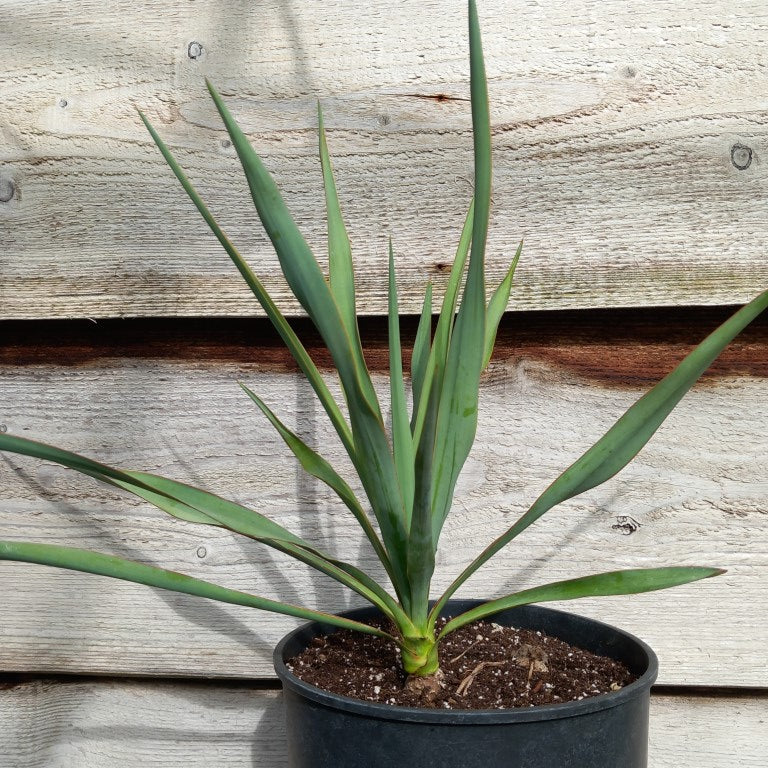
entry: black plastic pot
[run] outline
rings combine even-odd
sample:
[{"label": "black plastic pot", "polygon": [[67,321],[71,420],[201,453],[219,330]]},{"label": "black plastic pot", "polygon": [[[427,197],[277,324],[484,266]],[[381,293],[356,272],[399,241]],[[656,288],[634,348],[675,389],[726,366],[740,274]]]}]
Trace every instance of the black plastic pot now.
[{"label": "black plastic pot", "polygon": [[[647,645],[628,633],[591,619],[538,606],[527,606],[498,613],[491,620],[502,625],[538,630],[582,648],[621,661],[640,677],[633,683],[616,692],[579,701],[524,709],[474,711],[408,708],[361,701],[330,693],[301,681],[288,670],[284,663],[305,648],[314,636],[334,632],[334,628],[313,621],[281,639],[274,652],[275,670],[283,683],[290,768],[494,768],[647,768],[649,691],[658,673],[657,657]],[[444,615],[458,615],[480,602],[456,600],[449,602]],[[376,609],[363,608],[343,614],[363,621],[376,615]]]}]

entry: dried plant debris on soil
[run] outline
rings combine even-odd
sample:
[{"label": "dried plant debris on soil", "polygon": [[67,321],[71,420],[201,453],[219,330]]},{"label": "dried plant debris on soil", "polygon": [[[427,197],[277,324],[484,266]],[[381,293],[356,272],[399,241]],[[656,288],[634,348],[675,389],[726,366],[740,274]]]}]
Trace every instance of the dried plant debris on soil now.
[{"label": "dried plant debris on soil", "polygon": [[382,638],[344,630],[314,639],[309,647],[288,662],[288,668],[298,677],[308,683],[337,694],[364,700],[403,706],[426,706],[449,709],[501,709],[563,703],[619,690],[636,678],[624,665],[611,659],[598,656],[536,631],[506,627],[490,622],[476,622],[452,633],[442,640],[440,648],[441,667],[444,677],[437,695],[429,702],[404,686],[405,676],[400,665],[398,648],[392,643]]}]

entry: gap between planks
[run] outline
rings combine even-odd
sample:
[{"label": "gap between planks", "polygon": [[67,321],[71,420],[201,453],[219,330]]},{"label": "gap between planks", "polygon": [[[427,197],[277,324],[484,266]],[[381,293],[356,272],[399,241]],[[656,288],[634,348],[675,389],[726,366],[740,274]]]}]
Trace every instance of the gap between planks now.
[{"label": "gap between planks", "polygon": [[[165,686],[181,686],[199,689],[213,688],[224,689],[238,689],[258,691],[280,691],[282,687],[279,680],[270,678],[247,679],[243,678],[225,678],[161,677],[130,675],[125,676],[68,674],[64,673],[52,674],[38,674],[26,672],[0,672],[0,692],[36,683],[56,683],[64,685],[98,684],[149,684],[160,687]],[[669,698],[732,699],[753,699],[768,698],[768,687],[653,685],[651,689],[652,696]]]}]

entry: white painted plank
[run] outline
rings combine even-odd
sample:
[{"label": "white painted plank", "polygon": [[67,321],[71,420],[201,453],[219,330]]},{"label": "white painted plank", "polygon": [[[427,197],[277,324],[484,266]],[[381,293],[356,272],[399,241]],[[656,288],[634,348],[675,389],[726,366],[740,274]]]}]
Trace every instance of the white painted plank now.
[{"label": "white painted plank", "polygon": [[[274,257],[255,224],[237,164],[203,88],[203,75],[218,83],[273,170],[310,242],[323,254],[325,242],[314,120],[316,98],[323,98],[340,189],[358,260],[362,313],[385,313],[385,245],[392,233],[401,264],[403,312],[417,312],[426,280],[444,281],[472,184],[465,6],[444,0],[407,0],[394,15],[389,2],[310,4],[221,4],[212,0],[147,0],[121,4],[119,13],[91,0],[72,2],[0,0],[0,41],[5,63],[0,122],[0,317],[36,317],[247,314],[259,311],[147,138],[133,107],[146,109],[279,300],[287,298]],[[761,0],[636,4],[615,0],[524,3],[487,0],[481,10],[490,83],[495,155],[495,211],[490,233],[489,270],[500,275],[522,235],[526,238],[513,307],[533,308],[732,303],[745,300],[768,284],[765,258],[768,130],[767,8]]]},{"label": "white painted plank", "polygon": [[[109,768],[130,765],[194,768],[211,766],[281,768],[287,765],[285,733],[279,693],[241,688],[130,682],[69,682],[35,681],[0,690],[0,765],[16,768]],[[766,720],[768,701],[764,696],[730,698],[654,696],[652,700],[649,768],[731,768],[736,764],[744,768],[762,768],[768,746]]]},{"label": "white painted plank", "polygon": [[[604,569],[670,564],[706,564],[728,568],[727,576],[676,590],[623,599],[584,601],[572,608],[617,623],[648,639],[662,657],[661,683],[768,686],[766,603],[768,576],[768,476],[764,403],[768,400],[768,377],[747,372],[766,372],[765,345],[748,341],[736,346],[728,362],[691,393],[634,464],[608,484],[552,511],[464,587],[463,595],[496,596],[520,587]],[[188,361],[161,356],[72,358],[70,366],[43,363],[1,366],[4,399],[2,421],[11,433],[42,439],[121,466],[144,468],[203,486],[263,511],[327,550],[382,575],[360,535],[326,489],[304,476],[234,383],[240,378],[264,395],[285,419],[343,470],[340,450],[307,388],[292,372],[282,372],[273,351],[265,350],[265,365],[247,362],[254,350],[243,349],[237,354],[208,352]],[[496,535],[505,529],[552,479],[600,435],[682,349],[614,340],[585,342],[579,347],[572,338],[505,348],[484,382],[478,441],[462,476],[438,555],[435,595]],[[4,602],[0,639],[0,669],[189,676],[271,676],[271,647],[294,623],[289,619],[42,567],[4,563],[0,569]],[[336,611],[355,603],[343,590],[285,558],[220,531],[176,521],[75,473],[22,457],[0,456],[0,536],[89,547],[165,566],[234,587]],[[630,380],[628,370],[642,371],[638,379]],[[53,359],[67,359],[65,347]],[[45,348],[30,353],[45,359]]]}]

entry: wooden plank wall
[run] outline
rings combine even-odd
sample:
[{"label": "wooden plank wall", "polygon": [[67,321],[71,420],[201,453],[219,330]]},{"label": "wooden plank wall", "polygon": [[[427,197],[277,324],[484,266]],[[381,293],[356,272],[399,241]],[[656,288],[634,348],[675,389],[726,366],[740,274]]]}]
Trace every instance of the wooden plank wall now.
[{"label": "wooden plank wall", "polygon": [[[234,157],[204,92],[203,75],[214,79],[273,171],[322,262],[324,242],[314,109],[321,97],[359,272],[363,338],[377,388],[386,391],[384,244],[392,233],[400,272],[406,357],[425,282],[443,285],[472,185],[464,3],[435,0],[360,3],[236,2],[147,0],[117,3],[0,0],[0,47],[4,52],[0,114],[0,429],[51,442],[121,466],[147,469],[191,482],[253,506],[374,573],[373,557],[330,494],[294,467],[286,450],[236,386],[243,379],[337,465],[346,466],[311,392],[168,172],[136,117],[135,106],[148,112],[287,312],[298,315],[251,213]],[[435,593],[533,500],[539,492],[736,305],[768,287],[765,262],[768,130],[768,9],[759,1],[706,3],[485,0],[480,4],[490,82],[495,172],[488,273],[498,276],[523,234],[526,247],[496,355],[483,381],[479,436],[460,483],[439,554]],[[762,319],[738,339],[630,467],[608,484],[555,509],[463,590],[482,597],[603,568],[702,563],[728,568],[726,577],[666,592],[568,607],[624,626],[652,643],[662,662],[652,713],[651,768],[763,766],[768,745],[768,624],[768,321]],[[293,621],[78,574],[4,562],[0,568],[0,765],[14,768],[158,765],[284,766],[285,745],[270,649]],[[357,604],[348,594],[291,562],[217,530],[185,524],[64,469],[11,455],[0,457],[0,536],[84,546],[163,565],[242,589],[337,610]],[[297,316],[297,328],[333,387],[332,370],[308,323]]]}]

